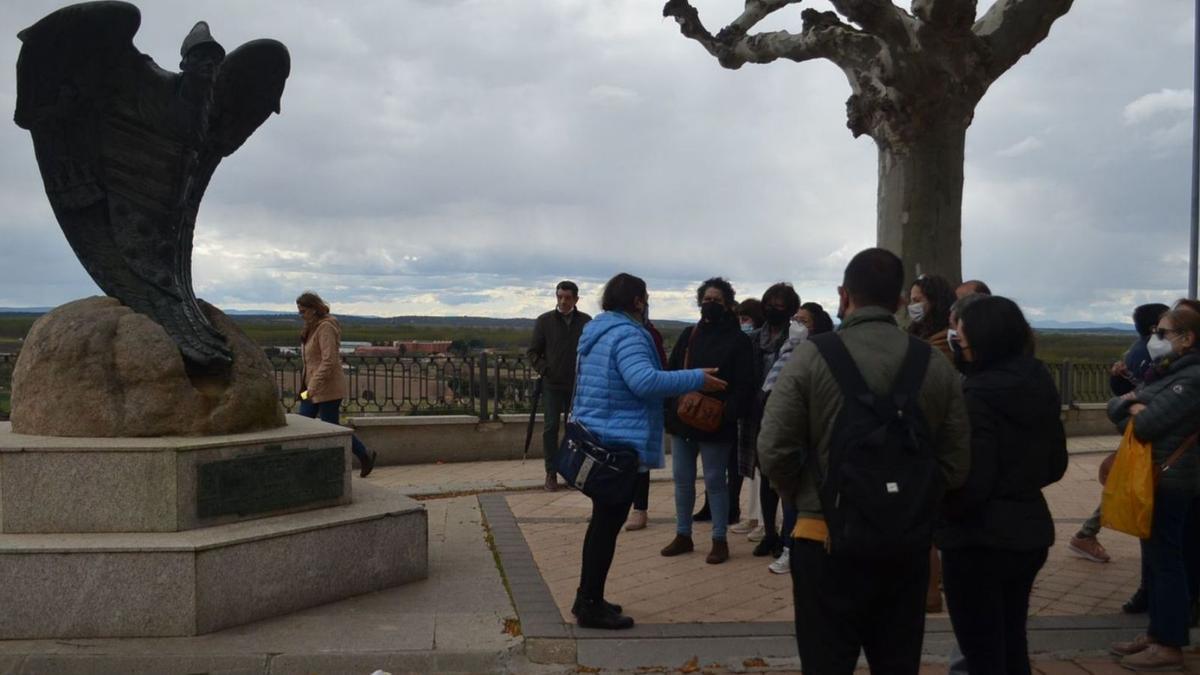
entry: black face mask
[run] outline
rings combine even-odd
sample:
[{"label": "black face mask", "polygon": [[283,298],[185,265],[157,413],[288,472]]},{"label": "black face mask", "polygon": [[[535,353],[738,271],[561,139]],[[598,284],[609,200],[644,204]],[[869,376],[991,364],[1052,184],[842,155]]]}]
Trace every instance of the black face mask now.
[{"label": "black face mask", "polygon": [[767,323],[775,327],[779,327],[788,323],[790,316],[786,310],[775,307],[766,307],[764,310],[764,316]]},{"label": "black face mask", "polygon": [[720,320],[725,314],[725,309],[719,302],[704,302],[701,306],[701,315],[704,321],[709,322],[715,322]]}]

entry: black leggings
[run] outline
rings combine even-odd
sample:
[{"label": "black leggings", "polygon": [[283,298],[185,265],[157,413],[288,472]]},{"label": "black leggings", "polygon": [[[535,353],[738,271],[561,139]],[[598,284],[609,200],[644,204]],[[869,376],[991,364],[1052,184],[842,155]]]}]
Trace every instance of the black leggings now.
[{"label": "black leggings", "polygon": [[635,484],[633,502],[633,509],[643,511],[648,511],[648,502],[650,482],[650,472],[638,473]]},{"label": "black leggings", "polygon": [[593,500],[592,517],[586,532],[583,545],[579,591],[585,600],[599,601],[603,599],[606,580],[614,557],[616,540],[619,533],[626,520],[632,503],[628,501],[615,505],[605,505]]},{"label": "black leggings", "polygon": [[762,523],[767,537],[778,537],[775,518],[777,508],[779,504],[779,496],[771,486],[769,481],[765,475],[760,475],[760,498],[762,517]]}]

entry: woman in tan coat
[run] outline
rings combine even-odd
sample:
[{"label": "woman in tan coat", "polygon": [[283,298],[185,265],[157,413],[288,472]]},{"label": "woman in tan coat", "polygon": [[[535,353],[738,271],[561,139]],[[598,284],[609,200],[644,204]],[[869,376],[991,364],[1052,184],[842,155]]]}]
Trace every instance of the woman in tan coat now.
[{"label": "woman in tan coat", "polygon": [[[302,294],[296,300],[298,311],[304,322],[301,338],[303,388],[298,414],[335,424],[339,423],[340,406],[347,392],[339,351],[341,339],[340,324],[330,313],[329,307],[317,294],[310,291]],[[352,450],[361,465],[360,477],[365,477],[372,471],[376,457],[376,452],[368,452],[364,445],[356,436],[352,436]]]}]

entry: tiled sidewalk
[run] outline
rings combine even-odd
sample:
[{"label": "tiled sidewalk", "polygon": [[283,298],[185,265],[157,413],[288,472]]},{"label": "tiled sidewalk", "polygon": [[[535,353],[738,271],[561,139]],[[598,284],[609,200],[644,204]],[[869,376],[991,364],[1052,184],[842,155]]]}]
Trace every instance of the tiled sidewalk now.
[{"label": "tiled sidewalk", "polygon": [[[730,535],[731,561],[715,567],[704,563],[712,531],[707,523],[695,524],[696,553],[665,559],[657,552],[670,541],[674,531],[673,487],[669,469],[652,472],[650,526],[642,531],[621,533],[608,592],[642,622],[683,623],[714,621],[791,621],[790,582],[786,576],[768,573],[769,558],[751,557],[752,544],[743,535]],[[381,467],[368,479],[374,483],[416,495],[469,491],[516,490],[506,498],[542,575],[566,620],[578,575],[579,555],[591,503],[579,493],[570,490],[548,493],[535,488],[541,484],[541,459],[533,457],[524,462],[515,461]],[[1102,450],[1115,448],[1116,436],[1072,439],[1071,463],[1064,479],[1045,491],[1055,519],[1058,538],[1031,597],[1031,614],[1041,616],[1115,614],[1137,584],[1139,554],[1136,540],[1120,533],[1103,532],[1101,538],[1114,560],[1103,565],[1079,559],[1067,552],[1066,543],[1099,502],[1100,489],[1095,477]],[[748,494],[743,494],[743,513],[747,512]]]}]

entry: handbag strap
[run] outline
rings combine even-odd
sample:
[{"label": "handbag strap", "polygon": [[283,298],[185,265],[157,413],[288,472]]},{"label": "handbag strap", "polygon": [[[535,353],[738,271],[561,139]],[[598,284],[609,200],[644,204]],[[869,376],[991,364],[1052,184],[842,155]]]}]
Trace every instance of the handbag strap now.
[{"label": "handbag strap", "polygon": [[690,350],[694,343],[697,334],[700,328],[700,324],[698,322],[692,329],[690,334],[687,347],[685,349],[685,356],[683,366],[683,370],[687,370],[690,369]]},{"label": "handbag strap", "polygon": [[1183,454],[1187,450],[1194,445],[1200,436],[1200,429],[1186,438],[1181,444],[1164,462],[1161,466],[1161,470],[1165,471],[1171,468],[1174,464]]}]

